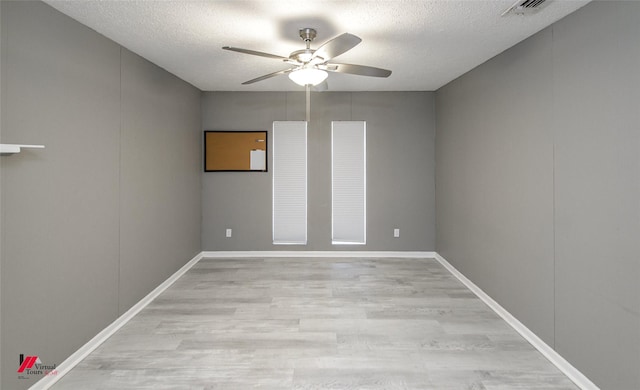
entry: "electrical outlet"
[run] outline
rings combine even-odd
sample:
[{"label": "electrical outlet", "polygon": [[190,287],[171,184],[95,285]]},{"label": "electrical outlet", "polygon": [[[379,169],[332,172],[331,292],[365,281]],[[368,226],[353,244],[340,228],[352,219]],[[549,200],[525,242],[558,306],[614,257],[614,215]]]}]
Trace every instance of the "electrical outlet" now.
[{"label": "electrical outlet", "polygon": [[226,230],[226,236],[227,238],[232,237],[232,229],[228,228]]},{"label": "electrical outlet", "polygon": [[399,228],[394,228],[394,232],[393,233],[396,238],[400,236],[400,232]]}]

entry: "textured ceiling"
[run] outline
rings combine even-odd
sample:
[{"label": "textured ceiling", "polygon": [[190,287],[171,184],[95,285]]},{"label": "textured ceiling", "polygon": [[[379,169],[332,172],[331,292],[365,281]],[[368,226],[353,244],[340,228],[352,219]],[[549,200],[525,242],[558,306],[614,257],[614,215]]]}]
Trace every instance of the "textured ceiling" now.
[{"label": "textured ceiling", "polygon": [[428,91],[435,90],[487,60],[586,4],[590,0],[548,0],[545,6],[535,14],[500,16],[503,11],[513,4],[514,0],[368,1],[288,0],[204,0],[198,1],[144,0],[140,1],[120,0],[69,1],[45,0],[48,4],[201,89],[211,91],[293,91],[303,90],[284,75],[243,87],[242,82],[265,74],[288,68],[287,64],[271,59],[221,50],[222,46],[234,46],[286,56],[304,46],[298,35],[298,28],[313,27],[319,33],[311,48],[344,32],[355,34],[364,40],[354,49],[336,58],[336,62],[359,64],[391,69],[394,73],[386,79],[331,73],[328,80],[330,91]]}]

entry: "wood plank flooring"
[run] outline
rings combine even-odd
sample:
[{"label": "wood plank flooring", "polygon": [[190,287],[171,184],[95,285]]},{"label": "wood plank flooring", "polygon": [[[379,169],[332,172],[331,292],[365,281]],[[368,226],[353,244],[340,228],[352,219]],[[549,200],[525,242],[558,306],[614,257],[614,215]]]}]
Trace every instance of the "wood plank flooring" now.
[{"label": "wood plank flooring", "polygon": [[155,389],[436,389],[440,390],[577,389],[567,378],[437,262],[430,259],[267,258],[263,259],[204,259],[56,384],[52,389]]}]

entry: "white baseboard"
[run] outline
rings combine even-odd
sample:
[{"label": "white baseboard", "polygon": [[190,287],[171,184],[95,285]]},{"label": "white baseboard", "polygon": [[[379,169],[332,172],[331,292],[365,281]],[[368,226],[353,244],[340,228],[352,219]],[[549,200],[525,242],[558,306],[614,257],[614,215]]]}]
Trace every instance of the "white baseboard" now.
[{"label": "white baseboard", "polygon": [[377,257],[396,258],[435,258],[436,253],[429,251],[205,251],[201,253],[203,258],[252,258],[295,257],[325,257],[329,258],[336,257],[359,258],[373,258]]},{"label": "white baseboard", "polygon": [[30,390],[44,390],[48,389],[78,364],[99,346],[121,328],[165,290],[197,263],[202,259],[202,251],[167,279],[104,329],[65,360],[61,364],[57,366],[57,375],[46,376],[30,387]]},{"label": "white baseboard", "polygon": [[477,296],[522,336],[544,356],[580,388],[584,390],[599,390],[599,388],[577,369],[574,367],[552,348],[506,310],[481,289],[467,278],[446,260],[443,257],[436,253],[434,258],[458,279]]}]

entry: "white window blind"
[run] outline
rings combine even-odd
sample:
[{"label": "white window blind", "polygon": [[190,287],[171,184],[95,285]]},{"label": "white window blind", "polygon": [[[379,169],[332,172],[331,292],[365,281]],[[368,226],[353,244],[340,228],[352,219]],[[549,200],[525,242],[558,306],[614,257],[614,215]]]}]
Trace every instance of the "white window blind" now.
[{"label": "white window blind", "polygon": [[333,121],[332,126],[332,244],[366,244],[366,123],[362,121]]},{"label": "white window blind", "polygon": [[273,184],[273,244],[291,244],[306,245],[307,241],[307,121],[274,121],[273,126],[273,166],[272,170]]}]

